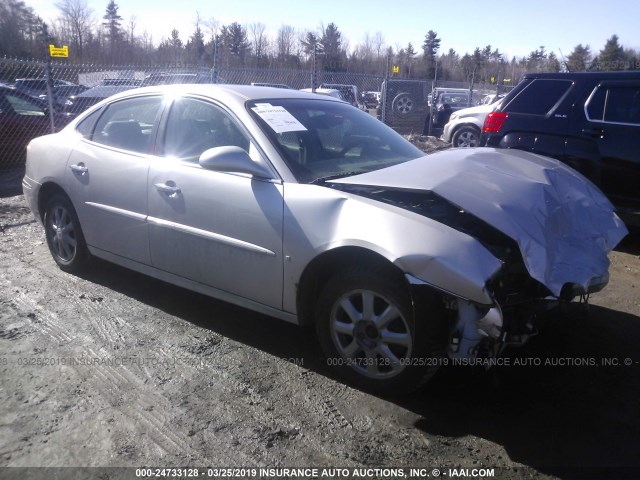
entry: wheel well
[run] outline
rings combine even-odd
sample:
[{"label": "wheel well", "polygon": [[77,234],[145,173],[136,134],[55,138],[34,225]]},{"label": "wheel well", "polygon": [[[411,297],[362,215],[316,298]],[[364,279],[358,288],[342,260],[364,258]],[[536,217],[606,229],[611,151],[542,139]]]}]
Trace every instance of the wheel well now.
[{"label": "wheel well", "polygon": [[361,247],[340,247],[324,253],[315,258],[305,269],[300,279],[297,292],[297,308],[300,325],[309,325],[313,323],[317,300],[323,287],[335,273],[360,265],[376,266],[388,272],[389,278],[402,282],[406,282],[402,271],[387,259],[379,254]]},{"label": "wheel well", "polygon": [[481,133],[482,129],[480,128],[476,125],[472,123],[464,123],[457,126],[456,126],[452,133],[452,137],[459,131],[464,128],[468,127],[472,128],[478,132]]},{"label": "wheel well", "polygon": [[42,185],[39,190],[38,199],[38,210],[41,220],[45,219],[44,218],[44,210],[48,202],[53,196],[57,194],[61,194],[68,197],[65,191],[57,183],[49,182]]}]

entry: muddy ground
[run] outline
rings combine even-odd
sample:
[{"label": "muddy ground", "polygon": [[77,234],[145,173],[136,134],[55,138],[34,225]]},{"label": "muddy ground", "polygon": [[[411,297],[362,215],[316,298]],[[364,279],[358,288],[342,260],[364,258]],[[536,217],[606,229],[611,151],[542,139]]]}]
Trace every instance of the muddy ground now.
[{"label": "muddy ground", "polygon": [[[495,468],[495,478],[640,478],[640,241],[627,241],[611,255],[611,283],[605,291],[592,297],[588,313],[555,313],[543,325],[540,334],[525,347],[509,353],[510,366],[499,367],[488,374],[475,374],[462,367],[442,369],[425,392],[399,399],[384,399],[353,389],[331,375],[312,337],[297,327],[97,261],[89,274],[79,277],[60,272],[49,255],[41,228],[34,222],[21,196],[0,197],[0,467],[65,466],[370,467],[439,467],[449,477],[453,468]],[[12,472],[2,468],[0,477]]]}]

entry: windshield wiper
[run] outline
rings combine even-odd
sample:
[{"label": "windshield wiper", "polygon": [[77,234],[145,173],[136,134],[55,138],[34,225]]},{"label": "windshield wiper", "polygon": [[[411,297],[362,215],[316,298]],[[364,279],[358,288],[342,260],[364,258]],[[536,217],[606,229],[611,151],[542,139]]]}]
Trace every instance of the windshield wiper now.
[{"label": "windshield wiper", "polygon": [[364,173],[367,173],[362,171],[359,172],[353,171],[349,172],[341,172],[343,173],[329,175],[317,178],[310,182],[310,184],[322,184],[328,181],[341,178],[359,174]]}]

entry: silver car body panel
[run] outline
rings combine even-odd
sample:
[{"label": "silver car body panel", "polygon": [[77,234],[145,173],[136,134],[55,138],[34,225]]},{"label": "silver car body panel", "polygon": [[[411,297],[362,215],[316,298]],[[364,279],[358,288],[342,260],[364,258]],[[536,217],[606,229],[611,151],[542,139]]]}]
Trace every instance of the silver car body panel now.
[{"label": "silver car body panel", "polygon": [[578,284],[587,292],[590,286],[606,282],[608,278],[608,253],[628,232],[606,197],[588,180],[559,161],[522,151],[479,148],[448,150],[388,168],[335,181],[341,183],[433,191],[517,241],[529,274],[549,289],[554,295],[559,296],[565,284]]},{"label": "silver car body panel", "polygon": [[492,304],[493,300],[485,288],[486,282],[502,265],[490,252],[475,239],[438,222],[397,207],[326,187],[302,184],[285,184],[285,203],[284,224],[285,256],[292,259],[285,263],[285,278],[284,309],[295,312],[296,285],[305,267],[319,254],[341,247],[359,247],[376,253],[398,266],[401,270],[441,289],[482,304]]},{"label": "silver car body panel", "polygon": [[[40,186],[51,181],[65,189],[76,208],[92,254],[163,280],[288,321],[297,322],[297,289],[305,268],[321,254],[343,247],[356,247],[372,251],[389,260],[416,283],[424,282],[464,300],[490,307],[495,302],[486,285],[503,264],[475,238],[442,223],[396,206],[326,186],[298,183],[277,150],[244,105],[250,99],[302,98],[315,101],[343,102],[302,92],[264,87],[204,85],[151,87],[121,94],[97,104],[54,136],[41,137],[31,142],[24,192],[33,213],[39,216],[37,200]],[[369,185],[415,190],[431,190],[516,240],[530,274],[558,295],[566,281],[585,285],[607,277],[607,253],[627,232],[602,194],[581,176],[556,161],[523,152],[485,149],[465,149],[443,152],[384,169],[335,181],[342,184]],[[85,140],[75,129],[78,122],[106,103],[126,96],[158,92],[175,97],[185,94],[211,100],[232,114],[252,141],[251,158],[268,166],[274,173],[274,179],[262,181],[241,175],[206,170],[199,166],[153,156],[128,153]],[[182,194],[176,199],[155,185],[178,185]],[[68,167],[82,163],[89,170],[83,173]]]},{"label": "silver car body panel", "polygon": [[[152,265],[160,269],[264,304],[274,308],[282,308],[283,260],[282,256],[283,186],[274,182],[255,180],[249,177],[207,170],[198,165],[158,157],[150,167],[147,185],[149,238]],[[159,185],[170,184],[180,188],[180,194],[171,195],[155,187]]]}]

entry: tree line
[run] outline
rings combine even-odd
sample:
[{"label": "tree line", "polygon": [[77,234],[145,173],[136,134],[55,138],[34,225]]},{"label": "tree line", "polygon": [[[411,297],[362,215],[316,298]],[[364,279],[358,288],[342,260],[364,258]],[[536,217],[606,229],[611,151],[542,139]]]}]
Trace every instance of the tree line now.
[{"label": "tree line", "polygon": [[212,18],[204,19],[196,12],[193,31],[186,37],[175,28],[167,32],[167,36],[156,42],[146,30],[141,31],[136,18],[125,20],[119,13],[119,7],[115,0],[109,0],[102,15],[96,15],[84,0],[61,0],[55,4],[60,15],[47,26],[34,10],[21,0],[0,0],[0,56],[41,59],[46,57],[48,43],[70,45],[69,63],[107,63],[115,65],[142,64],[167,64],[188,66],[309,69],[314,62],[320,70],[385,75],[388,70],[396,77],[403,78],[450,80],[480,83],[516,83],[524,72],[548,72],[602,70],[640,70],[640,54],[635,50],[623,47],[615,34],[608,39],[602,49],[595,51],[588,45],[579,44],[565,57],[561,58],[541,45],[525,57],[508,59],[504,53],[490,45],[475,48],[474,52],[461,54],[451,49],[446,53],[440,51],[441,39],[435,31],[429,30],[419,48],[410,43],[405,47],[388,45],[381,32],[366,34],[363,40],[352,48],[335,24],[322,25],[315,31],[302,30],[284,24],[274,33],[268,32],[266,26],[259,22],[244,26],[236,22],[224,25]]}]

